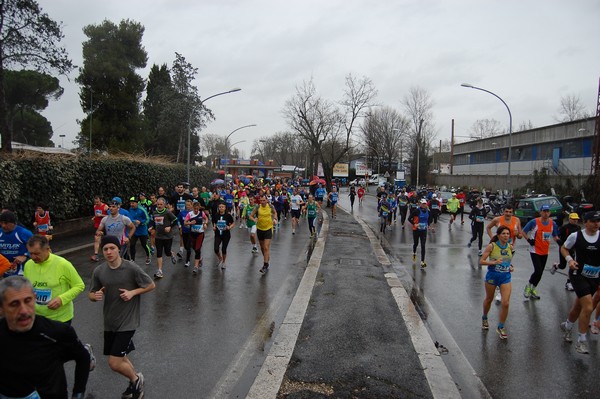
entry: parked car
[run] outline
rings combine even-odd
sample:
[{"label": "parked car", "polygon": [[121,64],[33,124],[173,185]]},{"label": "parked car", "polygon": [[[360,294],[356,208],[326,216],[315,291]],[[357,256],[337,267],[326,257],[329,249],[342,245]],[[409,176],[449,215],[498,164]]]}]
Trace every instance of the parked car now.
[{"label": "parked car", "polygon": [[355,179],[350,181],[349,184],[349,185],[362,186],[366,186],[366,180],[363,178],[359,178],[361,179]]},{"label": "parked car", "polygon": [[550,216],[559,226],[562,225],[563,219],[563,207],[560,201],[555,196],[540,196],[538,197],[534,197],[524,198],[517,200],[514,209],[515,214],[520,220],[523,227],[528,222],[533,219],[540,216],[540,210],[543,205],[550,205]]}]

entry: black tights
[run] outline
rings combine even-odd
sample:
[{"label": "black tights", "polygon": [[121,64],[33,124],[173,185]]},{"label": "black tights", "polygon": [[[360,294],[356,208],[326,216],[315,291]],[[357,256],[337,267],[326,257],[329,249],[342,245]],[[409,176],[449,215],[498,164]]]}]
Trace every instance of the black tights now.
[{"label": "black tights", "polygon": [[421,261],[425,261],[425,247],[427,235],[427,231],[425,230],[413,230],[413,253],[416,253],[416,250],[420,239],[421,247]]},{"label": "black tights", "polygon": [[548,255],[541,255],[533,253],[530,253],[532,261],[534,267],[534,271],[530,277],[529,283],[537,287],[542,277],[543,272],[547,261]]}]

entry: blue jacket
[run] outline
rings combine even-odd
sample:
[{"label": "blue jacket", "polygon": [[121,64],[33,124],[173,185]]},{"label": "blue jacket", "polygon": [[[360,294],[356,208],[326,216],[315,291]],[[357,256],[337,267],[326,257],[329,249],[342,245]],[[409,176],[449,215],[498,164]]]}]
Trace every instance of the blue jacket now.
[{"label": "blue jacket", "polygon": [[[136,226],[136,229],[134,235],[137,236],[148,236],[148,227],[149,217],[147,211],[142,207],[138,206],[136,209],[132,208],[128,211],[128,216]],[[141,224],[137,225],[136,221],[139,221]]]},{"label": "blue jacket", "polygon": [[[13,262],[15,257],[23,255],[29,257],[28,251],[26,247],[27,242],[33,233],[21,226],[17,225],[14,230],[9,233],[7,233],[0,229],[0,253],[6,257],[8,261]],[[7,272],[6,276],[15,273]],[[17,270],[18,274],[21,270]],[[22,269],[22,267],[18,268]]]}]

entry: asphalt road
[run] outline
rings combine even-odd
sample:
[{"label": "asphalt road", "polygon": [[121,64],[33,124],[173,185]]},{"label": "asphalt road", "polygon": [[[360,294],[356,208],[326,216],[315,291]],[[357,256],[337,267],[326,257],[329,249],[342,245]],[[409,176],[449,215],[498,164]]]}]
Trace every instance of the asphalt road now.
[{"label": "asphalt road", "polygon": [[[448,231],[448,215],[443,215],[437,231],[428,233],[426,258],[428,265],[425,271],[412,262],[412,230],[407,226],[403,231],[398,223],[380,239],[392,259],[397,273],[425,320],[433,338],[449,349],[449,354],[443,357],[458,386],[472,385],[472,373],[479,378],[484,388],[483,393],[474,394],[467,390],[463,391],[464,397],[482,397],[486,391],[493,398],[541,397],[569,397],[588,398],[597,397],[597,377],[600,364],[600,336],[589,336],[590,355],[583,355],[575,352],[575,344],[563,342],[559,324],[565,320],[575,295],[564,288],[566,277],[561,274],[550,275],[548,269],[558,257],[558,246],[553,242],[546,270],[538,287],[541,300],[525,300],[522,292],[533,270],[526,242],[520,239],[514,259],[515,271],[512,276],[513,288],[506,328],[510,338],[501,341],[495,331],[499,307],[493,304],[489,314],[490,330],[484,333],[481,328],[482,302],[484,298],[484,277],[487,269],[479,266],[476,245],[469,249],[467,243],[470,237],[470,220],[465,216],[465,225],[458,224]],[[376,211],[376,198],[367,196],[362,207],[356,202],[352,214],[368,223],[377,231],[379,226]],[[345,188],[340,196],[342,206],[351,209]]]},{"label": "asphalt road", "polygon": [[[134,338],[136,349],[130,357],[137,370],[145,375],[146,398],[170,398],[182,396],[193,398],[229,398],[244,397],[253,381],[272,342],[272,329],[284,316],[306,266],[309,237],[305,220],[293,237],[289,220],[284,220],[280,231],[276,232],[271,247],[271,268],[264,277],[258,271],[262,264],[262,254],[252,255],[247,230],[235,228],[229,247],[226,271],[216,267],[216,258],[212,250],[213,234],[209,232],[203,246],[204,268],[198,276],[194,276],[190,268],[184,268],[182,260],[174,265],[167,257],[164,264],[165,278],[156,281],[158,288],[142,297],[142,323]],[[75,316],[73,324],[82,341],[91,343],[95,349],[99,364],[90,376],[86,397],[102,399],[118,397],[127,385],[127,380],[110,370],[102,353],[103,343],[102,304],[90,302],[84,292],[75,300]],[[98,265],[88,259],[92,249],[88,247],[68,252],[64,256],[74,264],[89,289],[92,270]],[[54,244],[56,253],[84,244],[85,238],[77,237]],[[154,257],[150,266],[141,266],[151,275],[156,271],[156,261]],[[68,365],[68,374],[71,378],[72,365]]]}]

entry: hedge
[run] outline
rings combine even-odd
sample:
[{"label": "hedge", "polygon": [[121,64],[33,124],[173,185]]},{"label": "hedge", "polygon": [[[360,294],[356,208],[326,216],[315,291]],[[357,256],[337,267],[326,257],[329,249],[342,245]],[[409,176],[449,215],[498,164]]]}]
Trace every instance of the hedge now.
[{"label": "hedge", "polygon": [[[0,159],[0,202],[3,206],[10,205],[16,209],[19,219],[27,224],[32,217],[37,203],[42,202],[47,205],[58,221],[93,215],[93,197],[97,195],[106,201],[117,195],[125,200],[142,192],[148,194],[156,192],[159,186],[163,186],[168,192],[173,190],[176,184],[186,180],[186,165],[148,158],[135,159],[119,157],[108,157],[68,156],[27,154],[19,156],[11,156],[3,155]],[[190,167],[191,187],[207,185],[216,177],[214,173],[205,167]]]}]

